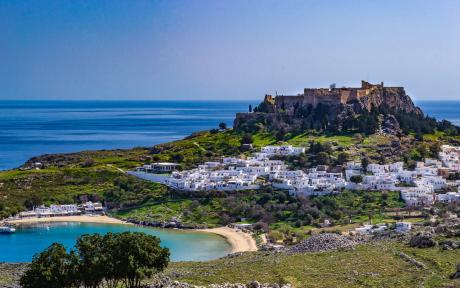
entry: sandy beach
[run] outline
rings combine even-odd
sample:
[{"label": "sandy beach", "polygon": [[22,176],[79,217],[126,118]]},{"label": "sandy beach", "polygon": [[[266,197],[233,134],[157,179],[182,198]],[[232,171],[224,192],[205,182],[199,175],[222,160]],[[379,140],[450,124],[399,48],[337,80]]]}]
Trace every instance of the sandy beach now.
[{"label": "sandy beach", "polygon": [[19,224],[37,223],[48,222],[79,222],[92,223],[115,224],[130,224],[126,222],[119,219],[114,218],[106,216],[96,216],[81,215],[77,216],[59,216],[55,217],[35,218],[37,217],[30,218],[26,218],[14,220],[10,220],[6,223]]},{"label": "sandy beach", "polygon": [[214,233],[223,236],[229,243],[232,247],[231,253],[251,251],[257,251],[258,249],[255,241],[251,235],[247,233],[228,227],[220,227],[216,228],[206,229],[197,230],[209,233]]}]

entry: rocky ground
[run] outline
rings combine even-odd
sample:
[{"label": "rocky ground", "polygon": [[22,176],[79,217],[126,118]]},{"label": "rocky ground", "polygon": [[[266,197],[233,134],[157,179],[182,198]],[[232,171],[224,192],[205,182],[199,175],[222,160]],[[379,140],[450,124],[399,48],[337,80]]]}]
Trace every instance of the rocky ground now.
[{"label": "rocky ground", "polygon": [[351,248],[359,243],[359,242],[347,237],[338,234],[332,233],[326,233],[322,234],[316,235],[302,241],[298,244],[286,248],[285,251],[289,253],[317,252],[349,248]]},{"label": "rocky ground", "polygon": [[[186,283],[172,280],[168,277],[161,276],[151,282],[143,287],[148,288],[219,288],[290,288],[290,285],[285,285],[281,286],[277,284],[263,284],[256,281],[251,282],[246,284],[241,283],[237,283],[213,284],[206,286],[199,286],[193,285]],[[27,268],[27,263],[0,263],[0,288],[19,288],[21,287],[18,283],[21,276]]]},{"label": "rocky ground", "polygon": [[247,284],[237,283],[228,283],[222,284],[216,285],[218,284],[212,284],[208,286],[198,286],[185,283],[176,281],[172,281],[169,277],[160,277],[156,282],[152,284],[146,285],[146,288],[197,288],[201,287],[216,288],[291,288],[290,284],[281,286],[277,284],[263,284],[256,281],[251,282]]},{"label": "rocky ground", "polygon": [[27,267],[27,264],[23,263],[0,263],[0,287],[3,288],[16,288],[20,287],[18,283],[20,277],[24,272]]}]

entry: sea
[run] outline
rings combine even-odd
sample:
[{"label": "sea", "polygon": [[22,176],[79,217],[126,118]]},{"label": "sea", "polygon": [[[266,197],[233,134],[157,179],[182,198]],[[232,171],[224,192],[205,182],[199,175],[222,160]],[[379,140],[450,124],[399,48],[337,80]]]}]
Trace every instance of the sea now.
[{"label": "sea", "polygon": [[0,170],[11,169],[19,166],[33,156],[51,153],[62,153],[101,149],[129,148],[141,146],[152,146],[156,144],[179,139],[189,135],[195,131],[218,128],[219,123],[224,122],[230,127],[237,112],[248,111],[249,104],[255,105],[259,101],[0,101]]},{"label": "sea", "polygon": [[[63,153],[99,149],[131,148],[141,146],[152,146],[159,143],[180,139],[196,131],[217,128],[219,123],[224,122],[230,127],[236,113],[248,111],[248,105],[256,106],[260,100],[232,101],[10,101],[0,100],[0,170],[11,169],[19,166],[33,156],[50,153]],[[460,101],[417,101],[416,104],[422,108],[428,115],[441,119],[446,119],[460,125]]]}]

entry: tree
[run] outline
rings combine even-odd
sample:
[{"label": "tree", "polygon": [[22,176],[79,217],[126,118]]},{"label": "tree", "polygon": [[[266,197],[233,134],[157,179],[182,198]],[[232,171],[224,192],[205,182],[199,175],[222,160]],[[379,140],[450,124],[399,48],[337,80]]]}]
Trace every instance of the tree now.
[{"label": "tree", "polygon": [[266,232],[265,233],[269,231],[269,228],[267,224],[263,222],[255,222],[257,223],[253,224],[253,229],[256,231]]},{"label": "tree", "polygon": [[363,179],[361,175],[354,175],[350,177],[350,181],[356,184],[360,183],[364,180]]},{"label": "tree", "polygon": [[253,141],[253,137],[251,133],[245,133],[242,138],[242,144],[251,144]]},{"label": "tree", "polygon": [[184,159],[184,158],[183,154],[178,153],[174,153],[176,154],[173,154],[170,156],[173,162],[178,163],[182,162]]},{"label": "tree", "polygon": [[219,128],[222,130],[226,130],[227,128],[227,127],[226,123],[222,122],[220,123],[219,124]]},{"label": "tree", "polygon": [[283,128],[280,129],[276,132],[275,137],[277,141],[283,141],[285,137],[285,132]]},{"label": "tree", "polygon": [[105,243],[103,236],[96,234],[84,235],[77,239],[76,246],[80,258],[79,269],[79,276],[84,287],[98,287],[105,279],[109,279],[108,272],[110,269],[111,261],[108,260],[110,253],[104,253],[104,247]]},{"label": "tree", "polygon": [[343,152],[341,153],[339,153],[337,159],[338,164],[341,165],[346,164],[344,163],[348,162],[348,154]]},{"label": "tree", "polygon": [[27,271],[22,276],[20,280],[20,285],[25,288],[63,288],[76,286],[78,281],[74,271],[77,271],[78,264],[77,266],[78,259],[73,251],[69,255],[62,244],[54,243],[41,253],[35,255]]},{"label": "tree", "polygon": [[252,112],[252,105],[250,103],[249,108],[249,112]]},{"label": "tree", "polygon": [[27,209],[32,210],[33,208],[42,204],[42,200],[38,195],[34,194],[32,194],[29,198],[24,201],[24,205]]},{"label": "tree", "polygon": [[143,279],[163,270],[169,262],[169,249],[161,247],[159,238],[139,232],[125,232],[117,234],[109,233],[103,236],[97,234],[89,235],[84,235],[78,239],[76,246],[78,253],[73,251],[67,253],[65,247],[60,244],[55,243],[40,254],[35,255],[31,265],[21,278],[20,283],[24,288],[51,288],[82,287],[91,288],[103,287],[114,288],[118,287],[135,288],[140,288]]},{"label": "tree", "polygon": [[116,235],[118,236],[114,240],[114,246],[116,250],[111,252],[117,269],[115,274],[120,278],[127,288],[137,288],[141,287],[141,281],[147,277],[150,277],[155,273],[163,271],[166,267],[169,261],[169,249],[160,247],[160,238],[142,233],[136,232],[125,232]]},{"label": "tree", "polygon": [[325,152],[321,152],[316,155],[316,160],[317,164],[322,165],[328,165],[330,161],[330,159],[329,155]]},{"label": "tree", "polygon": [[361,160],[361,164],[363,172],[367,173],[365,172],[367,172],[367,168],[369,164],[369,159],[367,157],[363,157]]}]

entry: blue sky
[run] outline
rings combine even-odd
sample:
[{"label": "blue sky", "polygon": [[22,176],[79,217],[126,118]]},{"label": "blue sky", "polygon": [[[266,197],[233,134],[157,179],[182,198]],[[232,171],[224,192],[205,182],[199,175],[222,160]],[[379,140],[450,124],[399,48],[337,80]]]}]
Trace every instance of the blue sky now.
[{"label": "blue sky", "polygon": [[414,99],[460,99],[458,86],[460,75],[460,1],[364,1],[268,1],[204,1],[115,1],[40,0],[34,1],[0,0],[0,99],[261,99],[265,93],[298,93],[305,87],[325,87],[334,81],[339,86],[359,85],[361,79],[405,87]]}]

